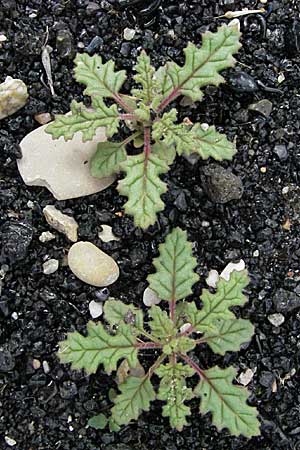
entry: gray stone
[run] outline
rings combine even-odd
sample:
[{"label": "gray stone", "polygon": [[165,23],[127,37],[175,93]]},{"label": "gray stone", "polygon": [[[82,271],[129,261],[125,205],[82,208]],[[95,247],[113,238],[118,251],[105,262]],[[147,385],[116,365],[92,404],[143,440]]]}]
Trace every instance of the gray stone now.
[{"label": "gray stone", "polygon": [[241,198],[243,193],[243,187],[242,183],[241,178],[235,175],[228,169],[224,169],[223,167],[216,164],[212,164],[203,169],[203,187],[211,201],[218,203],[226,203],[232,200],[237,200]]},{"label": "gray stone", "polygon": [[295,309],[300,308],[300,296],[293,292],[280,288],[275,293],[272,300],[275,308],[277,312],[282,313],[288,313],[294,310]]},{"label": "gray stone", "polygon": [[56,46],[58,54],[61,58],[73,58],[74,54],[73,39],[73,37],[70,31],[66,29],[66,30],[61,29],[63,30],[58,30],[56,38]]},{"label": "gray stone", "polygon": [[49,275],[55,273],[58,269],[59,265],[59,261],[55,259],[51,259],[43,263],[43,272],[45,275]]},{"label": "gray stone", "polygon": [[13,356],[8,350],[1,348],[0,349],[0,372],[8,372],[12,370],[15,366],[15,360]]},{"label": "gray stone", "polygon": [[273,105],[271,101],[267,99],[262,99],[264,100],[261,100],[256,103],[254,103],[249,106],[249,110],[260,113],[261,114],[266,117],[269,117],[272,111],[273,107]]},{"label": "gray stone", "polygon": [[285,317],[280,313],[275,313],[268,316],[269,323],[270,322],[273,326],[278,327],[284,323],[285,321]]},{"label": "gray stone", "polygon": [[33,230],[32,226],[28,223],[24,221],[17,222],[13,220],[9,222],[5,222],[1,229],[2,233],[2,241],[3,243],[1,253],[1,260],[7,260],[10,264],[21,260],[26,257],[28,249],[33,237]]},{"label": "gray stone", "polygon": [[68,256],[68,263],[71,270],[77,278],[88,284],[99,287],[107,286],[115,282],[119,276],[119,268],[116,262],[112,258],[90,242],[78,242],[70,248]]},{"label": "gray stone", "polygon": [[279,144],[275,146],[273,152],[277,155],[279,159],[283,161],[287,159],[288,157],[288,153],[287,148],[285,144]]}]

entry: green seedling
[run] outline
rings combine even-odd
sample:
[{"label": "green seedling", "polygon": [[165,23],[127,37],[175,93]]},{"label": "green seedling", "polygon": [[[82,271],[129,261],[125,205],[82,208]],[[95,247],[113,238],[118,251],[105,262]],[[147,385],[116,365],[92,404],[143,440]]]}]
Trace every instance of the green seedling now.
[{"label": "green seedling", "polygon": [[[211,411],[213,424],[219,429],[227,428],[232,435],[256,436],[260,434],[256,408],[247,404],[248,394],[247,389],[233,384],[237,372],[232,366],[224,369],[217,366],[203,370],[189,353],[199,346],[207,345],[215,353],[223,355],[228,351],[238,351],[243,343],[249,342],[255,330],[249,320],[237,318],[231,308],[244,305],[247,300],[243,292],[249,281],[247,271],[233,271],[228,282],[221,278],[214,293],[206,289],[202,291],[199,303],[185,300],[192,292],[192,287],[200,277],[195,273],[196,261],[192,254],[192,245],[187,240],[186,233],[177,227],[160,246],[160,256],[153,261],[157,272],[148,276],[149,287],[169,305],[168,312],[159,306],[152,306],[146,315],[142,310],[115,299],[109,299],[104,306],[104,313],[106,324],[89,322],[86,337],[77,332],[69,333],[66,340],[60,343],[59,358],[64,363],[71,363],[73,369],[84,369],[87,374],[94,374],[101,364],[108,374],[117,370],[120,362],[125,360],[130,373],[117,385],[120,393],[114,396],[109,421],[110,428],[115,431],[139,417],[142,411],[150,410],[150,403],[156,399],[164,402],[162,415],[169,418],[170,425],[180,431],[188,424],[187,418],[191,413],[190,407],[186,402],[194,398],[200,397],[200,411],[203,415]],[[153,352],[153,364],[146,370],[140,370],[140,360],[145,352]],[[101,414],[90,420],[90,425],[100,429],[106,426],[105,416]]]},{"label": "green seedling", "polygon": [[[176,155],[197,153],[204,159],[211,157],[217,160],[231,160],[236,151],[234,144],[223,135],[217,132],[214,126],[204,126],[198,123],[194,124],[187,120],[177,124],[177,110],[174,108],[165,112],[166,108],[180,96],[188,97],[194,102],[202,100],[204,94],[202,90],[207,85],[218,85],[225,81],[219,72],[236,64],[233,56],[240,48],[240,32],[236,26],[221,26],[216,33],[207,32],[203,35],[201,49],[190,42],[185,50],[185,64],[181,67],[174,62],[170,62],[157,70],[151,65],[149,56],[142,50],[135,67],[136,74],[134,78],[136,85],[131,91],[131,96],[121,94],[120,90],[127,78],[125,70],[115,71],[114,61],[103,62],[99,55],[78,54],[75,60],[75,79],[86,86],[84,93],[91,97],[91,108],[86,108],[83,103],[71,102],[71,115],[57,115],[55,121],[45,129],[56,139],[63,136],[65,140],[72,139],[76,132],[81,132],[83,141],[92,140],[98,127],[106,127],[106,137],[110,138],[118,132],[121,120],[134,132],[121,142],[109,141],[99,143],[97,149],[90,162],[91,176],[102,178],[121,172],[125,173],[125,177],[118,184],[119,193],[128,198],[125,207],[125,212],[133,216],[135,225],[145,229],[157,221],[157,213],[165,209],[161,195],[166,192],[167,187],[160,177],[168,171]],[[128,156],[127,147],[132,141],[136,148],[144,149],[138,154]],[[109,106],[103,99],[109,99]]]}]

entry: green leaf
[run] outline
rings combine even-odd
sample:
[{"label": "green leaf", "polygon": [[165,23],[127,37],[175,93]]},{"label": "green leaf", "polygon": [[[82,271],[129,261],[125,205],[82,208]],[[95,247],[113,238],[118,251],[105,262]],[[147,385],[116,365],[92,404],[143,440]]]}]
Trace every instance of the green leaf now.
[{"label": "green leaf", "polygon": [[232,382],[236,375],[236,370],[231,367],[224,369],[220,369],[217,365],[209,370],[203,371],[203,376],[200,382],[193,392],[197,395],[201,397],[200,410],[204,415],[208,412],[212,412],[212,423],[220,430],[227,427],[231,434],[237,436],[241,434],[247,437],[257,436],[260,434],[259,425],[256,408],[250,406],[246,404],[249,394],[247,389],[233,385]]},{"label": "green leaf", "polygon": [[129,156],[125,162],[121,165],[122,170],[126,172],[126,177],[119,182],[118,189],[121,195],[127,196],[128,200],[124,206],[126,213],[132,215],[134,218],[135,225],[145,229],[156,222],[156,214],[164,209],[164,204],[160,197],[167,189],[166,184],[160,180],[159,175],[168,171],[168,167],[166,163],[153,154],[147,156],[144,152],[138,155]]},{"label": "green leaf", "polygon": [[190,414],[190,407],[186,406],[184,402],[191,399],[193,395],[192,389],[187,388],[185,378],[193,376],[194,372],[190,367],[180,363],[174,364],[169,363],[161,366],[155,372],[161,379],[157,399],[165,401],[168,403],[163,407],[163,417],[170,417],[170,424],[172,428],[176,428],[178,431],[182,431],[183,427],[188,424],[186,419]]},{"label": "green leaf", "polygon": [[134,70],[138,73],[134,76],[134,80],[142,86],[142,89],[132,89],[132,94],[143,102],[147,105],[150,105],[155,94],[156,87],[156,83],[153,77],[156,70],[151,66],[150,58],[143,49],[137,59],[138,61],[137,65],[134,66]]},{"label": "green leaf", "polygon": [[85,107],[83,103],[79,103],[73,100],[71,104],[71,114],[63,115],[62,114],[56,115],[55,120],[49,124],[45,131],[50,134],[55,140],[62,136],[67,141],[72,139],[75,133],[81,132],[83,142],[90,140],[94,137],[97,129],[101,127],[106,127],[106,135],[109,137],[117,132],[119,123],[119,116],[116,104],[108,108],[100,97],[94,97],[92,103],[93,111]]},{"label": "green leaf", "polygon": [[203,303],[203,308],[199,311],[194,303],[186,303],[185,311],[188,317],[188,321],[192,324],[195,329],[201,332],[212,330],[214,330],[214,321],[219,320],[228,320],[235,319],[235,314],[228,308],[245,304],[248,298],[243,293],[243,289],[248,285],[249,281],[248,275],[246,270],[243,271],[234,271],[231,273],[229,281],[220,278],[217,284],[216,293],[212,293],[205,288],[202,292],[201,299]]},{"label": "green leaf", "polygon": [[90,56],[85,53],[76,55],[75,62],[75,79],[86,86],[84,94],[91,96],[96,96],[114,98],[119,91],[126,79],[126,71],[122,70],[122,71],[115,72],[115,63],[111,60],[104,64],[102,63],[102,59],[99,55]]},{"label": "green leaf", "polygon": [[196,347],[196,343],[195,340],[183,336],[181,337],[175,338],[173,339],[168,343],[163,346],[163,353],[167,355],[171,355],[173,353],[180,353],[185,354],[192,350]]},{"label": "green leaf", "polygon": [[194,101],[198,101],[202,99],[203,95],[201,88],[208,85],[213,85],[217,86],[225,80],[218,72],[235,65],[235,60],[232,55],[238,52],[241,45],[239,41],[241,34],[236,26],[221,26],[216,33],[207,32],[203,34],[201,47],[199,50],[194,44],[190,43],[184,51],[186,59],[183,67],[178,66],[175,62],[170,62],[165,66],[156,72],[156,78],[161,88],[161,93],[165,99],[171,94],[172,98],[182,95],[190,97]]},{"label": "green leaf", "polygon": [[163,311],[160,307],[156,306],[152,306],[149,311],[149,315],[152,320],[149,323],[153,336],[158,338],[162,340],[176,335],[177,331],[172,320],[169,317],[166,311]]},{"label": "green leaf", "polygon": [[159,245],[160,256],[152,261],[156,269],[156,273],[152,274],[147,277],[151,289],[155,291],[160,299],[171,301],[174,300],[179,300],[186,297],[192,293],[192,286],[198,281],[199,277],[193,270],[197,264],[196,260],[192,255],[192,244],[187,241],[187,233],[179,228],[175,228],[167,237],[165,243]]},{"label": "green leaf", "polygon": [[156,395],[148,375],[142,378],[136,377],[128,377],[119,387],[121,393],[115,398],[114,402],[115,404],[111,410],[113,419],[117,425],[126,425],[132,420],[136,420],[142,411],[148,411],[150,408],[150,402],[155,400]]},{"label": "green leaf", "polygon": [[180,156],[184,152],[189,154],[191,149],[195,146],[194,139],[194,134],[190,127],[183,123],[179,124],[175,124],[177,116],[177,112],[174,108],[171,111],[166,113],[162,116],[161,120],[154,122],[152,136],[154,140],[158,141],[162,139],[163,144],[170,147],[175,146],[177,152]]},{"label": "green leaf", "polygon": [[143,311],[130,304],[126,304],[118,300],[110,299],[104,303],[104,316],[107,322],[112,326],[119,325],[124,323],[130,325],[139,329],[143,329]]},{"label": "green leaf", "polygon": [[97,145],[97,149],[90,161],[90,167],[91,175],[100,179],[111,175],[120,171],[120,163],[126,160],[127,156],[125,146],[122,142],[113,142],[105,141],[107,142],[102,142]]},{"label": "green leaf", "polygon": [[108,421],[107,417],[103,414],[99,414],[89,419],[88,424],[91,427],[97,430],[103,430],[107,425]]},{"label": "green leaf", "polygon": [[136,340],[131,331],[129,326],[121,324],[114,336],[107,333],[102,324],[96,324],[90,321],[87,326],[88,334],[86,338],[77,332],[69,333],[66,340],[60,343],[59,356],[62,363],[72,363],[72,369],[85,369],[87,373],[95,373],[99,365],[103,364],[106,372],[109,373],[116,369],[118,361],[121,359],[127,358],[129,365],[133,368],[137,363],[137,357]]},{"label": "green leaf", "polygon": [[218,161],[227,160],[231,160],[236,153],[236,148],[234,144],[228,140],[226,136],[217,132],[215,126],[211,126],[207,128],[199,124],[195,124],[192,129],[193,137],[194,141],[192,146],[183,151],[187,154],[196,153],[200,155],[202,159],[207,159],[211,157]]},{"label": "green leaf", "polygon": [[151,117],[151,113],[150,106],[147,106],[142,103],[140,103],[139,108],[135,109],[134,112],[134,113],[141,122],[146,122],[150,121]]},{"label": "green leaf", "polygon": [[163,143],[163,142],[160,141],[155,143],[152,147],[152,153],[160,159],[165,161],[168,165],[169,166],[174,162],[176,155],[176,151],[174,146],[168,146]]},{"label": "green leaf", "polygon": [[242,319],[234,319],[230,320],[222,320],[214,322],[214,326],[215,330],[206,331],[203,338],[203,342],[207,343],[214,353],[224,355],[226,351],[238,351],[241,345],[245,343],[250,341],[254,333],[254,327],[250,321]]}]

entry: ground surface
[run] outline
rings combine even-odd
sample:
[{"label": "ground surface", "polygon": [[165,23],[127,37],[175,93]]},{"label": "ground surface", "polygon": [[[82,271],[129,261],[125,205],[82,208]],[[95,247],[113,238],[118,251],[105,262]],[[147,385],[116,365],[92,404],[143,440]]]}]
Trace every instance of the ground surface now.
[{"label": "ground surface", "polygon": [[[299,10],[296,0],[272,1],[273,10],[267,17],[267,34],[263,36],[262,24],[253,17],[244,26],[243,48],[238,56],[239,68],[270,87],[279,87],[284,93],[272,93],[259,89],[251,93],[238,93],[227,84],[218,89],[208,89],[205,101],[195,109],[181,108],[181,116],[216,124],[232,138],[237,137],[238,154],[230,165],[244,183],[243,199],[222,205],[210,201],[203,189],[201,178],[204,162],[191,166],[183,158],[178,160],[166,178],[170,188],[165,196],[166,210],[160,217],[160,224],[147,233],[135,229],[130,218],[118,215],[124,203],[113,186],[100,194],[77,200],[56,202],[45,189],[25,187],[18,173],[15,160],[19,156],[18,141],[38,125],[32,116],[39,112],[67,111],[71,98],[80,96],[82,90],[72,79],[72,59],[57,48],[56,37],[59,29],[71,33],[74,50],[80,41],[86,47],[96,35],[102,38],[97,51],[107,59],[113,57],[118,68],[125,68],[130,72],[139,48],[147,48],[156,66],[170,58],[182,62],[182,49],[188,40],[199,42],[201,33],[208,25],[213,30],[218,22],[211,16],[220,16],[227,10],[256,7],[255,1],[165,0],[156,25],[147,30],[138,30],[133,41],[126,43],[123,38],[124,27],[132,27],[131,16],[118,13],[107,1],[67,0],[0,0],[0,29],[8,38],[0,50],[0,80],[9,75],[20,78],[29,86],[30,100],[27,106],[12,117],[1,121],[0,138],[0,238],[2,242],[2,293],[0,303],[0,439],[0,449],[12,448],[4,443],[4,434],[16,440],[16,450],[128,450],[133,449],[184,450],[300,449],[300,378],[299,374],[300,294],[299,260],[300,256],[299,197],[300,53]],[[246,350],[218,358],[203,352],[193,354],[205,368],[213,364],[232,364],[240,371],[250,368],[257,371],[250,385],[252,403],[258,406],[262,422],[262,436],[249,441],[220,433],[211,425],[209,416],[200,417],[194,403],[191,425],[181,433],[171,431],[166,420],[160,418],[160,404],[156,403],[137,423],[126,427],[118,434],[98,432],[86,427],[88,418],[109,406],[107,391],[114,382],[101,372],[89,378],[60,365],[56,357],[57,343],[68,330],[82,329],[89,318],[88,304],[95,296],[95,289],[76,280],[67,267],[62,267],[54,275],[46,276],[42,274],[42,263],[48,256],[62,260],[71,244],[58,232],[55,240],[43,245],[38,239],[41,232],[49,229],[42,215],[42,207],[53,204],[74,217],[80,225],[80,239],[94,242],[114,257],[120,265],[121,276],[111,289],[112,296],[140,304],[146,276],[152,269],[150,264],[158,245],[173,226],[178,225],[186,229],[190,239],[194,241],[202,283],[210,268],[222,269],[229,261],[243,258],[251,274],[250,299],[242,314],[256,325],[256,336]],[[56,97],[52,97],[49,90],[40,80],[43,69],[40,57],[47,26],[49,30],[48,43],[54,50],[51,56]],[[268,98],[274,105],[269,118],[248,110],[250,104]],[[112,225],[119,242],[102,244],[97,235],[102,223]],[[280,311],[286,320],[278,329],[266,317]],[[32,360],[47,361],[50,370],[33,369]],[[274,146],[286,145],[287,156],[283,150],[274,152]],[[279,86],[278,77],[282,73],[286,79]],[[234,71],[226,73],[229,83]]]}]

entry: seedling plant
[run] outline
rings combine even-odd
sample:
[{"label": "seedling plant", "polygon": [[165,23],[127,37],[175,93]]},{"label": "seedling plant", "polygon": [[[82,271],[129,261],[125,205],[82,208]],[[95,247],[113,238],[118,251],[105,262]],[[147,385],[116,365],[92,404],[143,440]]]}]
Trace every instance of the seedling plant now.
[{"label": "seedling plant", "polygon": [[[249,320],[237,318],[231,308],[244,305],[247,300],[243,292],[249,281],[247,271],[233,271],[228,282],[221,278],[214,293],[204,288],[199,301],[194,302],[186,299],[192,292],[192,288],[199,278],[195,271],[196,261],[192,254],[192,245],[187,240],[186,232],[176,227],[159,249],[160,254],[153,262],[156,272],[148,276],[149,287],[168,305],[168,312],[158,305],[151,306],[147,314],[135,306],[113,299],[105,301],[104,312],[106,324],[89,322],[86,337],[78,332],[69,333],[66,340],[60,343],[59,358],[64,363],[71,363],[73,369],[84,369],[88,375],[95,373],[101,364],[108,375],[117,370],[119,363],[128,365],[129,372],[125,378],[118,386],[119,394],[115,396],[109,420],[110,430],[116,430],[139,417],[142,411],[150,410],[150,403],[156,399],[163,401],[162,415],[169,418],[170,425],[180,431],[187,425],[191,410],[187,402],[194,398],[200,398],[200,411],[203,415],[210,411],[213,423],[219,430],[227,428],[231,434],[237,436],[241,434],[247,437],[259,435],[259,425],[256,408],[247,404],[248,394],[247,389],[233,384],[237,372],[233,367],[223,368],[216,366],[207,369],[200,367],[194,355],[188,355],[197,347],[207,345],[216,354],[223,355],[228,351],[238,351],[241,345],[251,340],[254,330]],[[136,370],[140,365],[140,357],[146,352],[152,352],[154,363],[145,370]],[[101,428],[106,425],[106,417],[102,414],[91,419],[90,424]]]},{"label": "seedling plant", "polygon": [[[211,85],[217,86],[225,80],[218,72],[235,65],[233,54],[237,53],[241,45],[239,41],[240,33],[236,26],[221,26],[216,33],[209,32],[203,33],[201,49],[190,43],[185,49],[185,63],[182,67],[171,61],[157,70],[151,65],[149,56],[143,50],[137,60],[134,79],[136,84],[131,90],[131,96],[119,93],[127,77],[125,70],[116,71],[113,60],[104,63],[99,55],[78,54],[75,60],[75,79],[86,86],[84,93],[91,97],[91,107],[87,108],[83,103],[71,102],[71,115],[57,115],[55,121],[46,128],[54,139],[63,136],[65,140],[71,140],[76,132],[81,132],[83,141],[92,140],[98,127],[106,127],[107,138],[112,138],[118,131],[120,122],[125,122],[133,133],[121,142],[114,140],[99,143],[97,149],[90,162],[91,174],[95,177],[102,178],[121,172],[125,173],[125,177],[118,184],[119,193],[128,198],[125,207],[125,212],[133,216],[136,225],[145,229],[157,221],[157,213],[165,209],[161,195],[166,192],[167,187],[160,177],[168,171],[176,155],[197,153],[204,159],[211,157],[217,160],[231,160],[236,151],[234,144],[228,140],[225,135],[218,133],[214,126],[194,124],[187,120],[177,124],[177,109],[167,107],[180,96],[188,97],[194,102],[202,100],[204,86]],[[128,144],[133,142],[135,148],[143,148],[139,154],[127,155]]]}]

